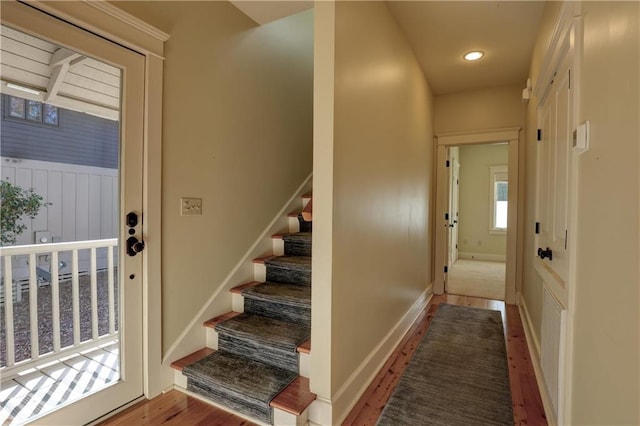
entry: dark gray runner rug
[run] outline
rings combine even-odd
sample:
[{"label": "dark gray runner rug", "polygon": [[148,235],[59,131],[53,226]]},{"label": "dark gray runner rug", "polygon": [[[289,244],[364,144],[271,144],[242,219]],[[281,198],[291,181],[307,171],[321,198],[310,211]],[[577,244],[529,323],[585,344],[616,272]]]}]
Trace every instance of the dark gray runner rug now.
[{"label": "dark gray runner rug", "polygon": [[496,311],[443,304],[439,308],[426,334],[378,420],[377,425],[475,425],[513,425],[513,415],[505,343],[500,312]]},{"label": "dark gray runner rug", "polygon": [[272,412],[269,404],[273,398],[292,382],[297,377],[297,373],[288,371],[277,367],[265,364],[223,351],[217,351],[184,368],[183,373],[188,379],[187,389],[240,412],[256,418],[267,423],[272,423]]}]

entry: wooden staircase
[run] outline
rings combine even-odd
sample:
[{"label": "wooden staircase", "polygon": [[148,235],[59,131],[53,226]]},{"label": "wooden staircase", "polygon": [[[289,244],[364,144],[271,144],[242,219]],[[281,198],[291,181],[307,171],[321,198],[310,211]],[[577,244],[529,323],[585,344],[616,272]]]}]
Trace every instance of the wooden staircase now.
[{"label": "wooden staircase", "polygon": [[[254,260],[254,280],[231,288],[233,310],[206,321],[203,325],[206,329],[206,347],[172,363],[175,373],[175,387],[187,393],[196,393],[198,397],[260,423],[280,425],[303,425],[307,423],[308,407],[317,398],[309,389],[310,354],[311,240],[312,223],[302,217],[311,218],[311,193],[302,196],[302,209],[289,214],[289,232],[272,235],[273,254]],[[257,411],[252,405],[254,400],[253,387],[259,388],[257,381],[262,380],[260,375],[263,370],[267,370],[277,376],[286,375],[288,384],[268,402],[270,412]],[[195,385],[192,370],[197,370],[200,364],[223,362],[240,372],[236,377],[218,380],[212,377],[213,394],[205,396],[200,387]],[[239,389],[247,389],[247,396],[241,395]],[[247,408],[243,405],[245,400],[249,401]]]}]

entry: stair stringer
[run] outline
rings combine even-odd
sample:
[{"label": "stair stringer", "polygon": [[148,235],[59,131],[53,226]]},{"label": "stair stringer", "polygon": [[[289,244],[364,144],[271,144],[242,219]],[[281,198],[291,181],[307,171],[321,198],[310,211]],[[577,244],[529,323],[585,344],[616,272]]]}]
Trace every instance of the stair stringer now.
[{"label": "stair stringer", "polygon": [[287,213],[296,210],[301,210],[304,204],[302,196],[310,191],[312,187],[312,174],[310,174],[298,188],[291,197],[223,281],[217,286],[212,294],[169,349],[164,355],[162,363],[163,369],[163,389],[169,389],[175,385],[175,376],[170,365],[173,360],[179,359],[201,348],[206,346],[206,331],[202,323],[212,318],[232,310],[232,296],[229,289],[239,285],[253,280],[255,271],[253,259],[273,254],[274,246],[272,235],[278,233],[289,232],[290,220]]}]

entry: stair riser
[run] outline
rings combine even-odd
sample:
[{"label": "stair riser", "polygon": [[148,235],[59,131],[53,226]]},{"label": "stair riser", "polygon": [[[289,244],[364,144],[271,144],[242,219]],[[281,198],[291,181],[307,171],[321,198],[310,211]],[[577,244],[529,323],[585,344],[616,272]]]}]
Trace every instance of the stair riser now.
[{"label": "stair riser", "polygon": [[272,238],[273,255],[278,256],[280,256],[284,255],[285,251],[285,244],[283,239],[281,238]]},{"label": "stair riser", "polygon": [[187,390],[194,393],[204,396],[216,403],[230,408],[245,415],[255,418],[267,423],[273,424],[272,409],[268,407],[264,407],[239,398],[235,398],[226,393],[219,392],[218,389],[206,387],[202,385],[195,383],[192,379],[188,379]]},{"label": "stair riser", "polygon": [[273,265],[267,265],[266,270],[266,280],[272,282],[290,283],[300,285],[311,285],[311,270],[296,270]]},{"label": "stair riser", "polygon": [[312,251],[311,240],[306,241],[284,241],[284,254],[287,256],[312,256]]},{"label": "stair riser", "polygon": [[292,352],[279,349],[260,344],[256,342],[237,338],[230,336],[225,333],[218,333],[218,343],[219,349],[232,353],[243,356],[250,359],[285,369],[297,373],[299,372],[298,352]]},{"label": "stair riser", "polygon": [[252,299],[244,297],[244,312],[256,314],[263,316],[286,321],[294,322],[299,324],[303,324],[310,327],[311,321],[311,312],[310,307],[298,307],[285,304]]},{"label": "stair riser", "polygon": [[311,355],[306,353],[299,353],[299,375],[303,377],[309,378],[310,376],[311,360]]}]

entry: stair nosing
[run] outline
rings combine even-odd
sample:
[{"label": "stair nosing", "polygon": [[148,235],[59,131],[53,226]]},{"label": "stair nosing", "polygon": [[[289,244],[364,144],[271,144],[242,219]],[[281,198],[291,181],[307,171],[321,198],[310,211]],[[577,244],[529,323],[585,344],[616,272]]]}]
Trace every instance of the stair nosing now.
[{"label": "stair nosing", "polygon": [[203,323],[203,326],[209,328],[213,328],[220,323],[225,321],[236,317],[242,314],[243,313],[232,311],[230,311],[226,313],[213,318],[208,320]]},{"label": "stair nosing", "polygon": [[[194,352],[171,363],[170,367],[176,370],[181,372],[187,365],[194,363],[216,351],[211,348],[205,347]],[[190,362],[185,363],[187,359]]]},{"label": "stair nosing", "polygon": [[237,286],[230,289],[229,291],[232,293],[237,294],[241,294],[244,289],[260,285],[265,283],[266,282],[252,281]]},{"label": "stair nosing", "polygon": [[[317,395],[309,391],[309,379],[301,376],[299,376],[277,395],[272,400],[269,405],[272,408],[276,408],[298,416],[302,414],[313,401],[317,399]],[[294,393],[298,394],[296,398],[293,398],[296,403],[292,404],[287,403],[291,400],[287,395],[289,393]]]}]

